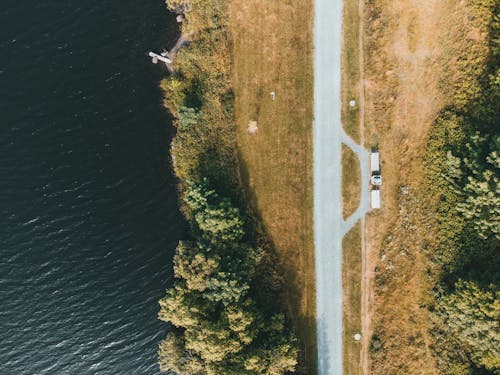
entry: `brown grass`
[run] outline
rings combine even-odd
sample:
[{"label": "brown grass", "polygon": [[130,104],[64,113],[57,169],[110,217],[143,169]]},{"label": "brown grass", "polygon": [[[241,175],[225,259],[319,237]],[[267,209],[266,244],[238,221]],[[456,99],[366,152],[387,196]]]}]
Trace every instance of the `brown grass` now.
[{"label": "brown grass", "polygon": [[[233,80],[238,149],[241,175],[246,195],[278,251],[288,288],[288,306],[301,343],[300,373],[316,374],[315,286],[314,253],[312,218],[313,195],[312,186],[312,116],[313,81],[312,62],[312,1],[302,1],[232,0],[230,25],[233,45]],[[251,120],[257,123],[252,125],[253,133],[247,130]],[[271,92],[275,92],[276,98],[272,101]]]},{"label": "brown grass", "polygon": [[[344,0],[343,5],[343,40],[342,61],[341,84],[341,120],[346,133],[352,137],[356,142],[360,143],[361,139],[360,128],[360,67],[359,40],[360,36],[359,29],[359,0]],[[350,100],[356,100],[355,108],[349,105]]]},{"label": "brown grass", "polygon": [[[343,288],[344,292],[343,329],[344,338],[343,343],[343,365],[345,374],[362,374],[367,355],[362,351],[366,344],[365,338],[358,342],[353,337],[355,333],[364,333],[366,322],[362,315],[366,304],[362,298],[362,294],[366,288],[365,278],[362,278],[364,245],[362,241],[362,224],[358,223],[343,239]],[[364,97],[362,89],[363,69],[360,20],[361,0],[343,0],[343,38],[341,84],[341,98],[342,102],[341,115],[342,123],[345,130],[356,142],[364,144],[363,121]],[[354,212],[359,205],[361,176],[358,157],[348,148],[342,145],[342,192],[343,214],[344,220]],[[356,101],[355,107],[350,106],[351,99]]]},{"label": "brown grass", "polygon": [[365,3],[364,21],[365,71],[365,88],[366,96],[365,117],[367,144],[378,144],[381,154],[384,183],[382,190],[382,209],[379,213],[370,215],[367,222],[367,276],[371,278],[372,291],[368,297],[371,302],[369,334],[375,336],[382,347],[371,348],[369,374],[437,374],[436,362],[430,351],[431,339],[429,334],[430,322],[426,307],[433,284],[429,276],[433,267],[424,250],[434,242],[428,218],[430,211],[421,193],[424,182],[423,162],[428,132],[438,112],[451,101],[450,90],[459,76],[459,66],[449,58],[459,51],[463,39],[460,35],[469,27],[466,3],[453,0],[434,1],[430,0],[375,0]]},{"label": "brown grass", "polygon": [[356,210],[359,205],[360,199],[360,187],[361,181],[360,166],[358,157],[351,149],[344,145],[342,145],[342,195],[343,215],[344,219],[350,216]]},{"label": "brown grass", "polygon": [[345,375],[358,375],[362,374],[361,359],[361,341],[355,341],[353,336],[357,333],[361,333],[361,274],[362,270],[361,233],[361,224],[358,222],[347,234],[343,240],[343,285],[344,293],[343,316],[343,366]]}]

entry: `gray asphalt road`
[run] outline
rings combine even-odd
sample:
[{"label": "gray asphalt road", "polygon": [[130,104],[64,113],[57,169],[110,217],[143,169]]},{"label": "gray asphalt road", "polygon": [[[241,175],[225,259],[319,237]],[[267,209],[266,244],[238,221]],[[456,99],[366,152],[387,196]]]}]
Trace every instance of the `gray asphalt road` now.
[{"label": "gray asphalt road", "polygon": [[[344,133],[340,120],[341,108],[340,90],[341,76],[342,7],[342,0],[315,0],[314,40],[314,145],[314,227],[316,264],[318,355],[318,375],[342,375],[342,305],[343,301],[342,280],[342,237],[358,220],[363,217],[369,206],[368,166],[368,153]],[[343,142],[360,156],[361,171],[363,176],[361,202],[357,211],[344,223],[342,216],[341,189],[341,148]]]}]

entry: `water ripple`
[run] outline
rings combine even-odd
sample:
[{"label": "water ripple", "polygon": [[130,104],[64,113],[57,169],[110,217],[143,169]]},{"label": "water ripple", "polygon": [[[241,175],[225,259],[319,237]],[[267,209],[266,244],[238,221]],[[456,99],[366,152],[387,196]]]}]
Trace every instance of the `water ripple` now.
[{"label": "water ripple", "polygon": [[156,363],[156,346],[165,333],[163,325],[156,319],[159,299],[170,281],[173,251],[185,228],[178,211],[175,182],[168,170],[168,141],[171,135],[167,116],[160,110],[159,73],[143,55],[148,48],[160,49],[175,38],[176,21],[164,12],[163,0],[139,2],[133,0],[87,1],[84,6],[75,0],[49,2],[4,0],[0,13],[0,119],[0,289],[0,375],[119,374],[155,375],[159,373]]}]

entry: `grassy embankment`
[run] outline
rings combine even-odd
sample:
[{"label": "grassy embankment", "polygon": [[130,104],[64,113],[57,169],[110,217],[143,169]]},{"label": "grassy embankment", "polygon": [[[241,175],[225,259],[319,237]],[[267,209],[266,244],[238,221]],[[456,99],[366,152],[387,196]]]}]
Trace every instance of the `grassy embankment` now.
[{"label": "grassy embankment", "polygon": [[[279,70],[282,80],[271,67],[259,72],[260,63],[242,70],[243,57],[257,59],[259,47],[266,47],[266,37],[256,36],[251,45],[255,49],[248,54],[240,32],[260,30],[254,24],[238,25],[238,14],[229,10],[230,4],[239,5],[237,0],[193,0],[182,27],[184,33],[191,35],[191,44],[176,55],[177,75],[165,79],[161,85],[165,93],[165,106],[175,117],[177,132],[172,144],[173,169],[180,180],[179,188],[184,210],[191,227],[190,241],[182,242],[177,249],[174,267],[176,281],[161,303],[160,318],[177,327],[159,347],[161,369],[200,374],[283,373],[295,369],[295,341],[290,339],[288,326],[280,313],[287,306],[304,347],[308,366],[315,366],[314,300],[314,262],[312,246],[310,136],[311,118],[310,39],[307,33],[310,28],[310,13],[296,11],[295,7],[279,6],[269,11],[304,28],[305,34],[292,40],[305,48],[292,66],[289,59],[274,59],[273,63],[282,64]],[[257,151],[235,146],[242,141],[242,109],[246,106],[265,101],[261,90],[269,90],[264,85],[249,93],[243,92],[239,78],[270,84],[277,94],[276,106],[258,118],[260,131],[257,137],[263,138],[266,127],[276,126]],[[266,154],[267,169],[252,168],[252,158]],[[274,54],[280,45],[267,46],[268,53]],[[252,14],[257,23],[265,11]],[[234,9],[248,9],[248,3],[242,3]],[[278,252],[280,262],[276,262],[275,248]],[[174,1],[167,4],[171,7],[177,6]],[[295,48],[285,52],[297,53]],[[238,131],[235,126],[235,107]]]},{"label": "grassy embankment", "polygon": [[[441,286],[444,263],[436,260],[443,254],[443,237],[436,234],[455,222],[460,213],[448,211],[447,218],[436,216],[436,205],[440,200],[439,195],[430,194],[427,183],[434,184],[435,176],[430,176],[424,167],[429,133],[435,146],[458,141],[449,138],[450,132],[442,130],[442,124],[433,125],[443,108],[470,101],[471,93],[480,94],[484,87],[476,85],[488,59],[489,47],[487,26],[492,12],[486,10],[488,1],[473,0],[461,2],[450,0],[440,2],[424,1],[417,4],[412,1],[376,0],[366,4],[365,14],[366,120],[365,134],[369,143],[379,143],[383,163],[384,183],[383,196],[384,210],[368,221],[369,259],[373,284],[373,306],[371,312],[370,374],[405,373],[434,374],[479,374],[470,364],[468,350],[462,350],[462,356],[451,356],[437,352],[443,348],[438,338],[446,337],[447,346],[453,347],[460,336],[456,331],[450,335],[450,325],[435,326],[436,315],[428,309],[452,311],[441,306],[441,294],[432,294],[437,285]],[[437,160],[446,158],[442,148],[438,146],[441,153]],[[451,248],[458,249],[460,243],[452,241]]]},{"label": "grassy embankment", "polygon": [[360,202],[360,177],[361,179],[359,160],[356,154],[351,149],[344,145],[342,145],[342,190],[343,218],[346,219],[356,210]]},{"label": "grassy embankment", "polygon": [[[354,340],[354,333],[361,333],[362,271],[362,259],[361,226],[359,222],[346,236],[343,240],[343,285],[344,291],[343,322],[343,365],[345,374],[362,374],[361,353],[362,343]],[[346,133],[359,143],[363,140],[361,129],[360,92],[361,77],[360,64],[360,29],[359,0],[345,0],[343,10],[343,34],[341,99],[342,103],[341,113],[342,123]],[[361,176],[358,157],[347,147],[342,145],[342,192],[343,214],[344,219],[354,212],[359,205]],[[351,107],[349,102],[355,100],[355,106]]]},{"label": "grassy embankment", "polygon": [[361,281],[362,264],[361,241],[361,224],[358,222],[346,235],[343,240],[343,278],[344,300],[343,333],[343,362],[344,374],[349,375],[358,375],[362,374],[361,359],[361,341],[354,340],[354,335],[361,332],[361,289],[360,285]]},{"label": "grassy embankment", "polygon": [[[232,81],[235,94],[235,111],[239,166],[246,197],[262,222],[263,228],[273,243],[280,259],[287,291],[288,308],[301,343],[302,356],[300,360],[299,373],[316,374],[315,284],[314,253],[312,218],[313,193],[312,184],[312,99],[313,94],[312,49],[312,0],[298,2],[257,0],[252,1],[232,0],[230,25],[232,36],[233,68]],[[276,94],[274,101],[271,92]]]}]

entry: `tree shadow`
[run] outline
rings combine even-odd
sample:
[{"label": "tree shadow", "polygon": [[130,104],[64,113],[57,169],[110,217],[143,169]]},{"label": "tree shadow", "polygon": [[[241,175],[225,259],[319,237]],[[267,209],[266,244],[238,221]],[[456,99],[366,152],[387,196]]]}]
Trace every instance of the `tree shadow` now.
[{"label": "tree shadow", "polygon": [[263,306],[267,306],[269,312],[286,311],[288,319],[298,339],[299,356],[296,374],[317,374],[317,348],[316,317],[303,315],[300,311],[300,302],[302,298],[302,291],[297,271],[289,262],[283,261],[272,238],[263,223],[262,215],[259,209],[258,198],[254,190],[250,185],[250,177],[247,163],[243,159],[239,150],[237,150],[238,167],[237,174],[241,188],[242,200],[242,207],[246,207],[249,241],[254,243],[254,245],[265,250],[265,256],[260,269],[259,277],[255,282],[255,287],[262,295],[255,297]]}]

